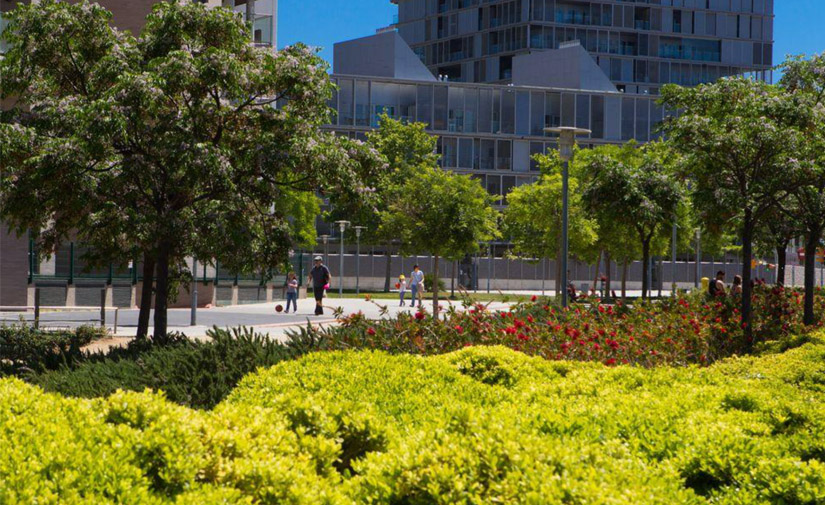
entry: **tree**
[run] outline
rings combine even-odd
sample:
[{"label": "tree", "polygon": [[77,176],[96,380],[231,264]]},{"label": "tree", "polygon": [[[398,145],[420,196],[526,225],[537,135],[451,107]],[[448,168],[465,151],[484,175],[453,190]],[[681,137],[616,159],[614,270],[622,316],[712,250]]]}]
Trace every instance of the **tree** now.
[{"label": "tree", "polygon": [[803,56],[790,57],[782,66],[783,74],[779,87],[791,97],[798,113],[791,117],[792,123],[788,128],[801,128],[806,141],[793,152],[789,165],[798,164],[797,177],[797,186],[791,195],[791,205],[784,205],[785,220],[798,223],[805,238],[805,276],[804,323],[810,325],[816,322],[814,310],[816,251],[825,232],[825,149],[825,114],[823,107],[825,103],[825,53],[806,60]]},{"label": "tree", "polygon": [[694,208],[701,209],[701,219],[715,225],[740,222],[743,263],[743,291],[741,313],[747,337],[751,337],[751,264],[756,227],[778,201],[789,194],[793,178],[787,175],[787,152],[793,152],[800,142],[800,137],[794,129],[783,127],[783,121],[794,113],[793,105],[775,88],[768,84],[745,78],[731,78],[687,89],[671,85],[662,88],[663,103],[671,110],[680,110],[680,115],[665,120],[664,129],[670,140],[687,158],[686,173],[693,183]]},{"label": "tree", "polygon": [[428,251],[434,256],[435,262],[433,277],[433,313],[437,315],[439,297],[438,286],[439,276],[438,265],[440,257],[455,261],[478,250],[479,244],[496,238],[499,234],[497,228],[497,212],[491,206],[493,199],[477,181],[469,176],[457,174],[425,165],[418,170],[416,176],[407,180],[401,188],[400,197],[391,202],[381,218],[385,229],[401,238],[403,251]]},{"label": "tree", "polygon": [[360,178],[377,168],[377,160],[363,144],[338,138],[319,129],[329,121],[327,102],[332,90],[324,62],[302,44],[277,52],[252,46],[244,21],[227,9],[210,9],[199,3],[159,2],[150,14],[139,39],[109,26],[110,12],[86,1],[75,5],[47,0],[31,6],[19,5],[11,14],[4,36],[10,47],[0,65],[4,97],[17,96],[21,105],[0,124],[0,140],[5,150],[0,215],[19,231],[34,230],[42,251],[52,251],[73,232],[107,262],[131,257],[137,250],[145,261],[139,336],[146,335],[153,279],[156,283],[154,337],[166,338],[168,300],[174,283],[184,275],[186,256],[216,260],[234,271],[265,270],[286,261],[288,250],[297,238],[305,238],[317,211],[316,191],[365,196]]},{"label": "tree", "polygon": [[598,153],[588,158],[586,168],[590,175],[583,192],[584,205],[606,220],[613,220],[635,231],[642,254],[643,265],[642,286],[642,298],[649,296],[650,282],[648,268],[653,240],[664,231],[670,229],[682,198],[682,189],[674,173],[675,156],[665,143],[650,143],[629,153],[615,156],[607,152]]},{"label": "tree", "polygon": [[417,169],[422,166],[437,167],[438,157],[436,150],[437,138],[426,132],[427,123],[408,123],[382,114],[379,120],[379,127],[367,133],[367,143],[385,162],[381,169],[374,172],[364,183],[372,192],[373,198],[367,202],[362,198],[345,200],[340,196],[332,195],[332,209],[328,216],[329,221],[349,220],[355,223],[370,223],[363,240],[386,245],[386,266],[384,292],[389,292],[392,273],[391,260],[392,256],[391,245],[396,238],[387,227],[381,226],[380,218],[394,199],[399,197],[399,190],[407,179],[415,177]]},{"label": "tree", "polygon": [[[514,251],[518,254],[541,259],[546,258],[556,258],[559,266],[558,255],[560,248],[562,221],[562,182],[560,173],[542,175],[537,182],[516,187],[507,195],[507,205],[503,215],[503,227],[507,238],[512,242]],[[569,209],[569,239],[571,253],[586,255],[592,250],[597,237],[595,222],[586,216],[582,208],[577,179],[571,179],[569,188],[570,192]]]}]

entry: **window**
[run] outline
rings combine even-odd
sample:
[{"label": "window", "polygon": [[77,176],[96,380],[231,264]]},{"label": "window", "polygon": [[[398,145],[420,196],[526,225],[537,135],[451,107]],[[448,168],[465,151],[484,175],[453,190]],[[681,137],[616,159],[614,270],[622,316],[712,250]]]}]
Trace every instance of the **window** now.
[{"label": "window", "polygon": [[417,85],[417,100],[416,121],[427,123],[431,130],[432,126],[432,106],[433,90],[432,86],[426,85]]},{"label": "window", "polygon": [[502,90],[501,133],[513,134],[515,126],[515,93],[510,90]]},{"label": "window", "polygon": [[491,90],[480,90],[479,100],[478,132],[491,133],[492,109],[492,94]]},{"label": "window", "polygon": [[556,127],[561,126],[561,95],[558,93],[546,93],[545,98],[545,110],[544,127]]},{"label": "window", "polygon": [[472,139],[466,138],[459,139],[458,162],[458,167],[468,169],[473,168],[473,143]]},{"label": "window", "polygon": [[468,88],[464,90],[465,96],[464,127],[465,132],[473,133],[477,131],[478,110],[479,106],[478,102],[479,98],[479,90],[474,88]]},{"label": "window", "polygon": [[576,127],[589,129],[590,109],[590,95],[576,95]]},{"label": "window", "polygon": [[545,113],[544,92],[531,92],[530,95],[530,135],[541,136],[544,134],[543,129],[545,125]]},{"label": "window", "polygon": [[381,116],[385,114],[391,118],[398,118],[398,101],[399,88],[397,84],[384,83],[380,82],[373,82],[371,86],[372,104],[373,106],[372,127],[378,127]]},{"label": "window", "polygon": [[340,79],[338,83],[339,87],[338,100],[338,125],[351,126],[353,123],[353,82],[349,79]]},{"label": "window", "polygon": [[529,113],[530,107],[530,97],[528,92],[520,91],[516,93],[516,134],[521,135],[529,135],[530,131],[530,117]]},{"label": "window", "polygon": [[433,112],[434,110],[433,127],[434,130],[443,131],[447,129],[447,87],[443,86],[436,86],[434,90],[434,103]]},{"label": "window", "polygon": [[494,140],[486,139],[481,139],[480,142],[479,165],[479,169],[484,170],[494,170],[496,165],[495,154],[495,150],[496,144]]},{"label": "window", "polygon": [[641,142],[645,142],[649,140],[649,109],[650,101],[646,99],[640,99],[636,101],[636,134],[635,138]]},{"label": "window", "polygon": [[591,99],[591,117],[590,128],[592,131],[591,138],[604,138],[604,97],[594,95]]},{"label": "window", "polygon": [[369,82],[365,81],[356,81],[355,86],[355,126],[369,126],[369,113],[370,109],[369,104]]},{"label": "window", "polygon": [[457,139],[452,137],[443,137],[443,153],[444,167],[453,168],[457,166]]},{"label": "window", "polygon": [[624,141],[630,140],[634,138],[634,122],[635,116],[634,99],[630,98],[623,98],[622,101],[621,124],[621,139]]},{"label": "window", "polygon": [[497,152],[496,169],[501,170],[511,170],[511,142],[508,140],[497,140]]},{"label": "window", "polygon": [[464,89],[459,87],[449,87],[449,121],[448,130],[451,132],[464,132]]},{"label": "window", "polygon": [[561,126],[575,126],[575,120],[574,116],[575,110],[575,95],[567,93],[562,94],[562,103]]}]

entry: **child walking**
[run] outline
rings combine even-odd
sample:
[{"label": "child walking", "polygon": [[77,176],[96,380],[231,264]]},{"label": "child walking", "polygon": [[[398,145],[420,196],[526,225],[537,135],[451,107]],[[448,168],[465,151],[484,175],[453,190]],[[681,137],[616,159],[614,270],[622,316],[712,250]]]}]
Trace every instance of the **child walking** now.
[{"label": "child walking", "polygon": [[399,280],[398,284],[400,296],[400,306],[405,306],[405,297],[407,284],[406,283],[405,277],[403,274],[399,276]]},{"label": "child walking", "polygon": [[290,303],[291,301],[293,308],[293,312],[297,312],[298,281],[295,272],[289,272],[286,289],[286,308],[285,313],[289,313]]}]

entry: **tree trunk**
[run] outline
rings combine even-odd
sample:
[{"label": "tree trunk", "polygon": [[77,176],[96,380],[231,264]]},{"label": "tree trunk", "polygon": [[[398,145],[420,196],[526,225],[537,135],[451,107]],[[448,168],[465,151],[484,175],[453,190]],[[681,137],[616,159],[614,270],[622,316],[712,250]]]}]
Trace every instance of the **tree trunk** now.
[{"label": "tree trunk", "polygon": [[786,243],[776,249],[777,254],[776,277],[776,283],[781,286],[784,286],[785,282],[785,275],[787,260],[787,243]]},{"label": "tree trunk", "polygon": [[432,287],[433,297],[433,318],[438,317],[439,287],[438,288],[439,278],[439,256],[434,254],[433,277]]},{"label": "tree trunk", "polygon": [[742,273],[743,289],[741,305],[742,321],[744,325],[745,335],[748,350],[752,349],[753,341],[753,337],[751,321],[752,295],[751,276],[751,264],[753,255],[752,248],[752,244],[754,224],[751,210],[746,210],[743,224],[742,239],[742,262]]},{"label": "tree trunk", "polygon": [[814,299],[816,280],[816,250],[820,233],[810,231],[806,237],[805,252],[804,275],[804,314],[803,321],[805,325],[811,325],[815,323],[814,303]]},{"label": "tree trunk", "polygon": [[650,251],[650,239],[642,240],[642,265],[643,269],[642,276],[642,299],[648,299],[650,284],[649,273]]},{"label": "tree trunk", "polygon": [[606,297],[609,298],[611,297],[611,257],[609,251],[605,251],[605,261],[606,269],[605,273],[606,281]]},{"label": "tree trunk", "polygon": [[390,293],[391,277],[391,261],[392,255],[391,251],[391,247],[388,243],[385,255],[386,257],[386,267],[385,276],[384,293]]},{"label": "tree trunk", "polygon": [[453,261],[452,264],[451,290],[451,299],[455,299],[455,284],[457,265],[457,261]]},{"label": "tree trunk", "polygon": [[599,254],[597,258],[596,265],[596,270],[593,281],[592,287],[592,291],[598,293],[598,284],[601,274],[600,267],[603,254],[603,251],[599,251]]},{"label": "tree trunk", "polygon": [[154,328],[153,337],[154,340],[161,343],[166,341],[168,316],[167,311],[168,307],[169,281],[170,245],[167,243],[162,243],[158,249],[157,268],[156,276],[157,276],[155,299]]},{"label": "tree trunk", "polygon": [[152,294],[154,281],[155,257],[148,253],[144,253],[143,258],[143,281],[140,298],[139,307],[139,314],[136,339],[145,339],[148,335],[148,330],[150,313],[152,306]]},{"label": "tree trunk", "polygon": [[625,258],[623,262],[622,268],[621,287],[621,296],[623,300],[626,299],[626,284],[628,271],[629,259]]}]

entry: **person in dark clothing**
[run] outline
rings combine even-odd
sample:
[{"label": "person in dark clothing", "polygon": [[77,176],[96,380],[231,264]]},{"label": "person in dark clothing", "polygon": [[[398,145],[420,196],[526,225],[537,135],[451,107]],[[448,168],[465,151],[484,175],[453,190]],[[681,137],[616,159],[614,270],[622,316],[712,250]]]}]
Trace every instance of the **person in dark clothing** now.
[{"label": "person in dark clothing", "polygon": [[717,273],[715,278],[709,283],[708,288],[708,292],[711,297],[722,296],[725,294],[725,283],[724,285],[725,272],[720,270]]},{"label": "person in dark clothing", "polygon": [[313,286],[313,290],[316,303],[315,315],[323,315],[323,299],[325,290],[328,286],[331,280],[331,275],[329,270],[326,265],[323,264],[323,260],[321,256],[316,256],[314,259],[314,266],[310,272],[308,278],[308,282]]}]

